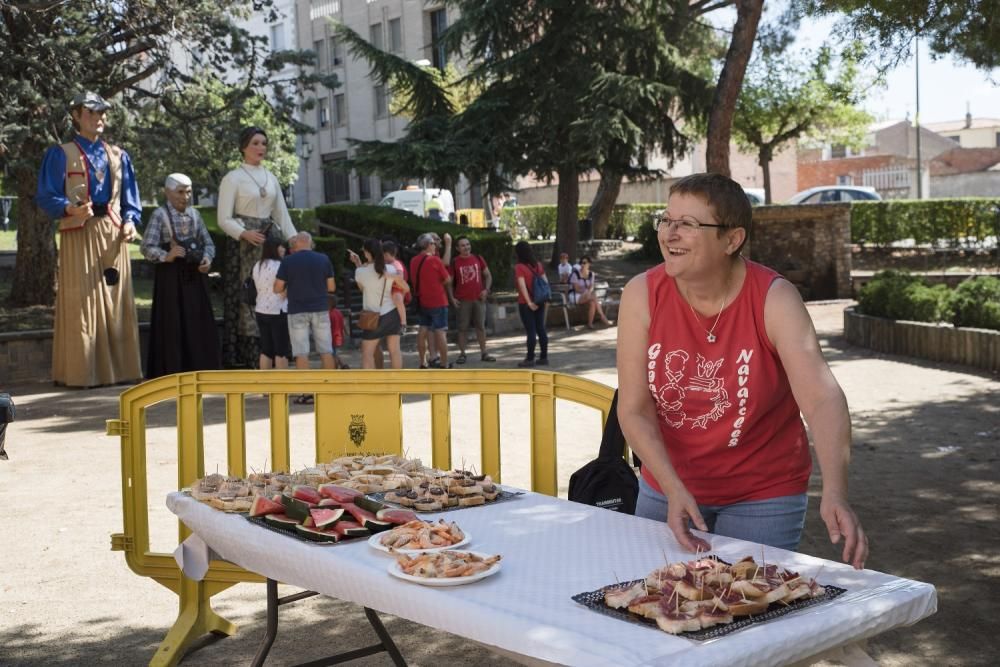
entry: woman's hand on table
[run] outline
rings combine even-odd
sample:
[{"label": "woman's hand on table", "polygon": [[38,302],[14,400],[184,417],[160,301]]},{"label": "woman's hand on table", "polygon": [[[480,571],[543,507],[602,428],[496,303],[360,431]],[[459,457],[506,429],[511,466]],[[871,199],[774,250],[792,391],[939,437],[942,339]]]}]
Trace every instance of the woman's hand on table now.
[{"label": "woman's hand on table", "polygon": [[824,495],[821,501],[820,510],[821,517],[826,525],[832,543],[836,545],[843,539],[844,543],[842,558],[845,563],[849,563],[856,569],[863,569],[868,553],[868,540],[860,521],[848,502],[844,497],[836,495]]},{"label": "woman's hand on table", "polygon": [[255,246],[259,246],[263,244],[267,237],[261,232],[250,230],[245,230],[240,234],[240,238]]},{"label": "woman's hand on table", "polygon": [[681,547],[692,552],[702,551],[706,552],[711,551],[710,543],[692,533],[690,527],[691,522],[699,530],[707,532],[708,528],[701,515],[696,502],[692,495],[684,487],[667,494],[668,510],[667,523]]}]

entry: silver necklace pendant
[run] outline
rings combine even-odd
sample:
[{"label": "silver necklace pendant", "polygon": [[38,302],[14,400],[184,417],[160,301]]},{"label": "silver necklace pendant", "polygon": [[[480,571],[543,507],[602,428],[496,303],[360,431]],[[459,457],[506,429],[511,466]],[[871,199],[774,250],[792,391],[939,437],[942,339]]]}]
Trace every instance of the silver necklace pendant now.
[{"label": "silver necklace pendant", "polygon": [[259,189],[260,197],[264,198],[267,196],[267,192],[265,187],[260,185]]},{"label": "silver necklace pendant", "polygon": [[706,338],[707,342],[712,343],[716,342],[716,337],[713,333],[709,332]]}]

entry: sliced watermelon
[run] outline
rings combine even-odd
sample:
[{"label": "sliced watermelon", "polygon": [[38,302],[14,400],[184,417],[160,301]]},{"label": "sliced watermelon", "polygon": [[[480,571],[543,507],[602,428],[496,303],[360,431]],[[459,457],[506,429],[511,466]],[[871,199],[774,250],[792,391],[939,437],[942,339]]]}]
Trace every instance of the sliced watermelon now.
[{"label": "sliced watermelon", "polygon": [[322,498],[322,497],[315,487],[307,485],[296,485],[293,489],[292,497],[309,503],[318,504]]},{"label": "sliced watermelon", "polygon": [[284,506],[281,502],[276,502],[262,495],[259,495],[255,497],[250,509],[250,517],[264,516],[269,514],[284,513]]},{"label": "sliced watermelon", "polygon": [[335,533],[311,527],[307,527],[302,525],[297,525],[296,530],[298,534],[307,539],[320,542],[334,542],[339,541],[340,536]]},{"label": "sliced watermelon", "polygon": [[342,508],[333,509],[327,509],[317,508],[310,510],[311,519],[317,528],[322,529],[329,527],[343,517],[345,512]]},{"label": "sliced watermelon", "polygon": [[350,503],[355,497],[363,495],[358,490],[331,484],[324,484],[319,487],[318,491],[321,495],[340,503]]},{"label": "sliced watermelon", "polygon": [[384,503],[375,500],[362,495],[360,495],[353,498],[354,504],[374,514],[387,507]]},{"label": "sliced watermelon", "polygon": [[328,508],[335,509],[341,507],[341,503],[338,502],[329,498],[324,498],[318,503],[318,507]]},{"label": "sliced watermelon", "polygon": [[372,533],[366,528],[355,522],[342,520],[335,523],[332,529],[337,535],[344,538],[369,536]]},{"label": "sliced watermelon", "polygon": [[380,520],[372,513],[353,504],[346,504],[343,509],[353,516],[357,522],[372,532],[378,532],[390,528],[393,524],[389,521]]},{"label": "sliced watermelon", "polygon": [[275,513],[267,515],[264,517],[269,525],[286,530],[293,531],[299,522],[295,519],[284,514]]},{"label": "sliced watermelon", "polygon": [[391,508],[386,508],[376,512],[376,518],[383,521],[387,521],[396,525],[402,525],[414,520],[420,519],[417,514],[411,510]]},{"label": "sliced watermelon", "polygon": [[281,499],[286,514],[291,517],[301,521],[305,520],[309,515],[309,511],[318,505],[285,495],[283,495]]}]

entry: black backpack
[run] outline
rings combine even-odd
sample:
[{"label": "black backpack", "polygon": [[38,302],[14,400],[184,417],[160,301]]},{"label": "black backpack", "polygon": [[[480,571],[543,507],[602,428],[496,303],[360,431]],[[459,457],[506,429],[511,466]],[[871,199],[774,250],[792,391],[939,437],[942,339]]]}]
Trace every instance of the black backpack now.
[{"label": "black backpack", "polygon": [[241,301],[246,305],[252,309],[255,307],[257,298],[257,291],[254,279],[252,274],[246,278],[242,285],[241,294]]},{"label": "black backpack", "polygon": [[598,457],[572,474],[570,478],[568,496],[569,500],[634,515],[638,493],[638,477],[623,457],[625,441],[617,415],[618,390],[616,390],[605,426]]}]

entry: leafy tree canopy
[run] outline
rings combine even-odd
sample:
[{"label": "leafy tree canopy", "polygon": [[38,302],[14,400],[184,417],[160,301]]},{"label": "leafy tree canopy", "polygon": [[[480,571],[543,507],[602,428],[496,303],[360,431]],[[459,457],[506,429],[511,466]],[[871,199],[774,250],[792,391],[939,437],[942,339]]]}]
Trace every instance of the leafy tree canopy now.
[{"label": "leafy tree canopy", "polygon": [[931,50],[938,55],[951,54],[984,70],[991,70],[1000,66],[1000,15],[996,0],[801,0],[803,12],[826,14],[842,12],[846,15],[845,26],[853,37],[878,48],[884,56],[897,59],[909,52],[909,46],[915,36],[928,39]]}]

